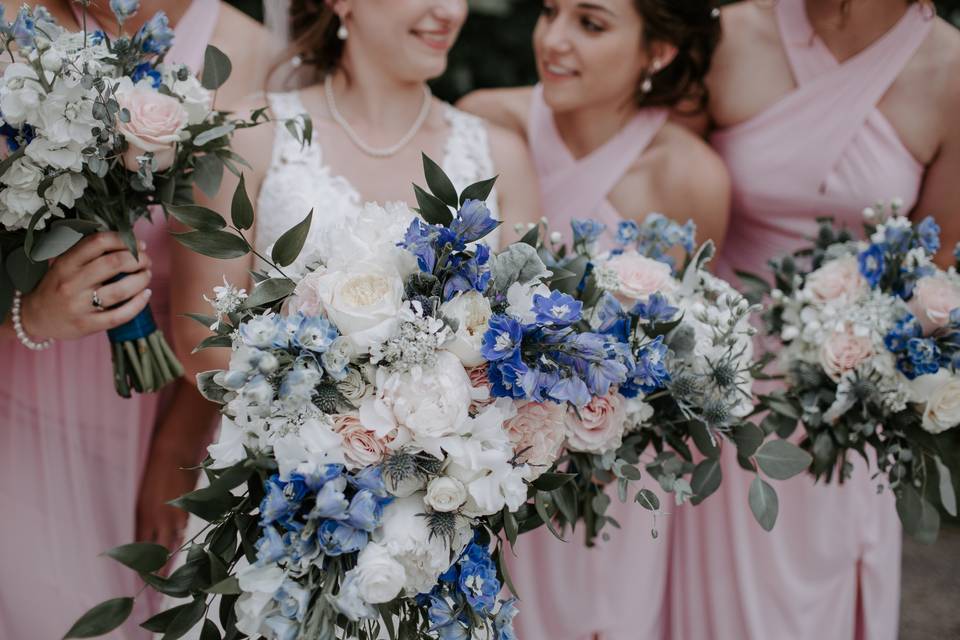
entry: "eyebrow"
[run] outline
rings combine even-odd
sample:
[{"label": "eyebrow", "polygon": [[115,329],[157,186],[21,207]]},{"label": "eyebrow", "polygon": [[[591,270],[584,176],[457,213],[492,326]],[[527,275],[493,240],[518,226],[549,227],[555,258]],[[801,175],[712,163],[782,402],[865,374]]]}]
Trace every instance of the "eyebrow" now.
[{"label": "eyebrow", "polygon": [[603,12],[615,16],[616,14],[611,10],[607,7],[602,5],[588,2],[581,2],[577,4],[578,8],[590,10],[595,10]]}]

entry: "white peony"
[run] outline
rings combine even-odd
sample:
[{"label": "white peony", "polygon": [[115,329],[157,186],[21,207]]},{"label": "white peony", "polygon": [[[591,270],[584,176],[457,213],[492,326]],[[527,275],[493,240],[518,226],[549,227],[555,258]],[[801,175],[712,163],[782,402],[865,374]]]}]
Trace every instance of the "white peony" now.
[{"label": "white peony", "polygon": [[388,603],[398,596],[405,585],[407,579],[405,567],[393,557],[382,544],[371,542],[358,554],[356,567],[350,573],[354,574],[359,595],[367,602],[373,604]]},{"label": "white peony", "polygon": [[403,240],[407,229],[416,216],[404,203],[389,203],[385,206],[369,202],[357,214],[334,222],[325,228],[318,242],[318,251],[330,269],[344,269],[358,262],[369,261],[394,268],[403,278],[417,270],[416,258],[407,250],[396,245]]},{"label": "white peony", "polygon": [[375,344],[382,343],[396,333],[398,326],[397,316],[403,306],[404,281],[399,272],[389,266],[374,262],[356,262],[340,270],[328,270],[321,274],[307,276],[327,316],[358,353],[365,353]]},{"label": "white peony", "polygon": [[435,511],[442,512],[453,512],[466,502],[467,495],[466,490],[462,482],[454,478],[441,476],[433,479],[428,483],[425,503]]},{"label": "white peony", "polygon": [[392,372],[385,368],[378,369],[376,376],[376,394],[366,399],[360,407],[361,422],[380,436],[385,435],[398,426],[408,429],[417,447],[442,459],[438,438],[455,434],[467,419],[470,405],[475,395],[483,392],[472,388],[470,379],[458,358],[450,352],[441,351],[436,354],[436,364],[432,367],[417,367],[405,372]]},{"label": "white peony", "polygon": [[342,614],[352,621],[356,622],[362,619],[371,619],[377,617],[377,611],[365,601],[361,595],[357,577],[357,571],[355,567],[346,573],[339,592],[331,601],[334,607]]},{"label": "white peony", "polygon": [[477,291],[470,291],[457,296],[439,307],[441,314],[457,323],[457,329],[453,339],[444,347],[458,357],[465,367],[476,367],[486,362],[480,351],[483,337],[488,325],[492,312],[489,300]]},{"label": "white peony", "polygon": [[449,566],[451,556],[456,558],[472,537],[472,531],[466,519],[458,518],[458,526],[452,544],[444,536],[432,535],[427,520],[421,514],[427,511],[421,492],[408,497],[396,499],[385,507],[381,526],[374,534],[374,542],[380,544],[405,570],[404,594],[408,596],[429,592],[435,585],[439,577]]},{"label": "white peony", "polygon": [[238,599],[235,605],[237,620],[236,625],[238,629],[250,636],[256,636],[269,633],[264,626],[264,622],[269,615],[278,608],[273,598],[275,594],[284,582],[285,576],[284,570],[273,564],[262,566],[255,564],[241,569],[237,575],[242,594]]}]

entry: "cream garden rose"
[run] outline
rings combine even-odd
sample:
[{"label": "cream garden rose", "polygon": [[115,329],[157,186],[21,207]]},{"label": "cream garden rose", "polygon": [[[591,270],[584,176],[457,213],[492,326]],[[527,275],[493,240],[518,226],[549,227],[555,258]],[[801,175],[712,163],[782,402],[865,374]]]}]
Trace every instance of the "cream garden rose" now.
[{"label": "cream garden rose", "polygon": [[477,291],[467,291],[440,306],[440,311],[443,315],[457,323],[457,330],[453,338],[445,347],[459,358],[465,367],[474,367],[484,364],[485,360],[480,351],[483,336],[487,328],[492,312],[489,300]]},{"label": "cream garden rose", "polygon": [[668,294],[676,288],[677,284],[669,265],[644,256],[634,251],[629,251],[609,258],[604,264],[605,268],[609,269],[617,275],[619,283],[616,293],[618,297],[629,300],[645,300],[654,293]]},{"label": "cream garden rose", "polygon": [[852,301],[866,289],[866,282],[860,273],[858,261],[856,256],[848,256],[827,262],[824,266],[808,275],[804,288],[813,301],[823,303],[838,301]]},{"label": "cream garden rose", "polygon": [[912,299],[908,302],[908,306],[919,322],[925,335],[928,335],[937,329],[946,326],[949,322],[951,311],[960,307],[960,282],[946,275],[939,274],[919,279],[915,286]]},{"label": "cream garden rose", "polygon": [[849,325],[845,325],[843,329],[835,331],[827,337],[820,350],[820,363],[826,373],[835,381],[839,381],[843,374],[853,371],[862,363],[875,354],[870,337],[857,335]]},{"label": "cream garden rose", "polygon": [[572,450],[593,453],[598,453],[617,448],[622,441],[626,420],[626,413],[622,397],[614,391],[606,396],[592,398],[590,402],[579,410],[580,417],[572,410],[567,410],[565,422],[567,429],[567,446]]},{"label": "cream garden rose", "polygon": [[153,153],[157,171],[163,171],[173,164],[176,154],[176,147],[182,138],[186,126],[189,120],[189,113],[176,98],[162,94],[151,88],[143,86],[135,86],[126,90],[117,91],[117,100],[121,108],[126,109],[130,115],[129,121],[125,122],[118,118],[117,127],[128,144],[128,150],[123,154],[124,166],[131,171],[137,171],[139,166],[137,157],[149,152]]},{"label": "cream garden rose", "polygon": [[954,376],[950,376],[945,382],[933,390],[927,401],[923,416],[922,426],[926,431],[936,434],[957,426],[960,422],[960,379]]},{"label": "cream garden rose", "polygon": [[530,473],[528,480],[532,480],[548,470],[560,454],[566,433],[565,422],[566,406],[553,402],[540,403],[530,402],[518,407],[516,416],[507,421],[504,426],[518,460],[529,465]]}]

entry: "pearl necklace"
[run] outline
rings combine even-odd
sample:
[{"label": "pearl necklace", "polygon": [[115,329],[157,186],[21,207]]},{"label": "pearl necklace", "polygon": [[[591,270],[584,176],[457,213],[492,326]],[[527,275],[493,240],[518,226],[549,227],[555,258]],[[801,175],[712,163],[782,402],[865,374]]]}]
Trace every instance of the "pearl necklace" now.
[{"label": "pearl necklace", "polygon": [[431,106],[431,93],[428,87],[424,85],[424,99],[419,113],[411,128],[407,132],[396,144],[383,148],[372,147],[362,140],[342,115],[337,108],[332,83],[332,75],[327,75],[324,82],[324,87],[327,106],[333,119],[344,131],[353,144],[366,154],[373,157],[382,158],[390,157],[394,155],[410,142],[423,126],[429,114]]}]

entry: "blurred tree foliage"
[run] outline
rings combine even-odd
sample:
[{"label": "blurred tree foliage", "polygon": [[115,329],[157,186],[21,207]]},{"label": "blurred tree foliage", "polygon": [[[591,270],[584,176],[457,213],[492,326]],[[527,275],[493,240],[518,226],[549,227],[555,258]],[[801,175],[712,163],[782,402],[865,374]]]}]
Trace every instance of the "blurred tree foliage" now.
[{"label": "blurred tree foliage", "polygon": [[[542,0],[469,0],[471,12],[458,41],[451,53],[448,72],[432,84],[437,96],[452,101],[474,88],[524,85],[536,82],[536,74],[530,44],[532,30],[542,5]],[[960,27],[960,0],[937,0],[938,13]],[[231,3],[258,19],[262,18],[262,0],[231,0]]]}]

